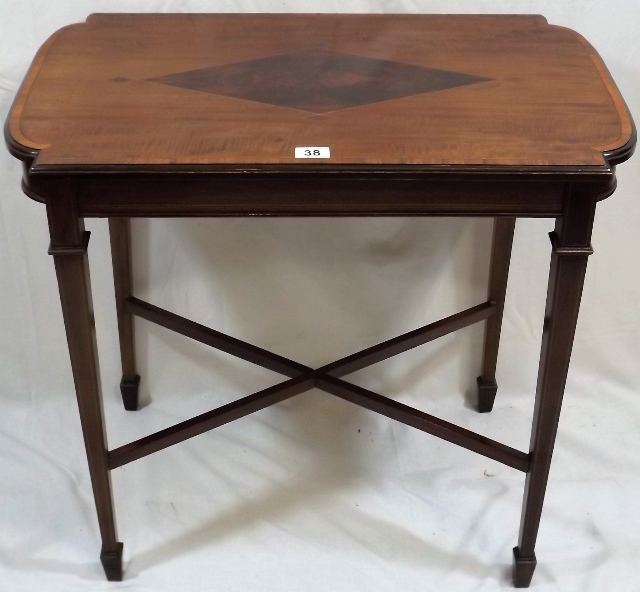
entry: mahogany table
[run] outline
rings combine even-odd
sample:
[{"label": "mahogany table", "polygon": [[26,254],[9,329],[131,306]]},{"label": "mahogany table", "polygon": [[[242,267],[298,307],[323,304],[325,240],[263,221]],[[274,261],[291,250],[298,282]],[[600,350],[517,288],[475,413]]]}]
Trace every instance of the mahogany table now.
[{"label": "mahogany table", "polygon": [[[634,124],[611,77],[597,52],[578,34],[535,16],[348,15],[174,15],[100,14],[56,32],[39,51],[18,94],[4,130],[10,152],[24,162],[23,191],[46,206],[54,260],[102,542],[101,560],[109,581],[122,579],[122,545],[116,536],[109,471],[154,452],[294,396],[315,387],[527,473],[520,533],[514,552],[514,584],[528,587],[536,564],[534,552],[587,263],[596,204],[616,190],[615,166],[631,157],[636,141]],[[129,217],[250,216],[487,216],[495,218],[488,300],[462,312],[315,369],[205,327],[135,298],[131,293]],[[471,324],[486,320],[483,367],[478,382],[479,412],[491,411],[497,391],[495,372],[514,225],[517,217],[554,217],[550,274],[530,451],[516,450],[343,380],[350,373]],[[105,438],[87,259],[88,235],[82,221],[87,217],[109,217],[123,376],[121,386],[125,410],[137,409],[139,377],[135,366],[132,316],[138,316],[288,377],[279,384],[111,451]]]}]

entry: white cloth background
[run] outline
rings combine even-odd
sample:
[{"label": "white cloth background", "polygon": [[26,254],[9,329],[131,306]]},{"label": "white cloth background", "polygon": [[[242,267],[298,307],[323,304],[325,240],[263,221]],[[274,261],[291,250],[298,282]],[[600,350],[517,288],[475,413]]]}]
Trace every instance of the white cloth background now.
[{"label": "white cloth background", "polygon": [[[114,495],[126,570],[122,584],[106,583],[98,560],[99,540],[52,262],[46,253],[48,242],[44,207],[20,193],[20,164],[0,149],[0,590],[11,592],[89,590],[175,591],[430,591],[495,590],[510,587],[511,548],[516,544],[524,479],[521,473],[315,390],[112,472]],[[484,300],[492,221],[455,219],[134,220],[135,295],[175,312],[310,365],[319,365]],[[619,168],[619,191],[599,205],[591,258],[537,551],[539,563],[533,589],[572,591],[640,591],[640,306],[640,200],[640,156]],[[523,450],[528,447],[549,260],[549,220],[519,220],[517,225],[498,373],[499,391],[494,413],[480,416],[472,407],[481,353],[481,324],[353,375],[350,380]],[[268,1],[1,0],[0,9],[0,114],[3,118],[36,50],[55,29],[100,11],[515,12],[544,14],[551,22],[577,29],[600,51],[635,115],[640,114],[640,8],[635,0],[463,1],[360,0]],[[106,220],[92,220],[90,257],[109,443],[112,448],[280,381],[280,377],[137,319],[136,338],[144,408],[135,414],[123,411],[118,390],[120,370]]]}]

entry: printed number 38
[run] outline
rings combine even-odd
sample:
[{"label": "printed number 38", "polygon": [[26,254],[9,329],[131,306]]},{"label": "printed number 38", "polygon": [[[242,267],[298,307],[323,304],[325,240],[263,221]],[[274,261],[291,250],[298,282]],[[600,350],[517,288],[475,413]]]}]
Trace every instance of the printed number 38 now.
[{"label": "printed number 38", "polygon": [[304,152],[305,156],[320,156],[321,154],[320,150],[319,149],[309,150],[311,149],[306,149]]}]

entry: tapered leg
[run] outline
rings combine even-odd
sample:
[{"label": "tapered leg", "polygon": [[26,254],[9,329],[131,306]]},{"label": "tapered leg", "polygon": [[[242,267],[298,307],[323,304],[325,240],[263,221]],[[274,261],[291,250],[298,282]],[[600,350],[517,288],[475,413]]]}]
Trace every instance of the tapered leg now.
[{"label": "tapered leg", "polygon": [[539,371],[530,448],[530,469],[527,474],[518,547],[514,549],[513,579],[515,587],[528,587],[536,564],[535,547],[557,429],[578,314],[588,257],[591,253],[590,239],[595,207],[595,197],[584,190],[578,192],[575,188],[568,198],[562,218],[558,219],[555,231],[550,235],[553,247]]},{"label": "tapered leg", "polygon": [[102,542],[101,560],[108,580],[122,580],[121,560],[122,556],[122,544],[117,542],[109,471],[107,461],[107,445],[104,426],[94,322],[87,255],[88,233],[84,232],[82,221],[75,218],[72,202],[60,198],[55,205],[47,204],[51,234],[50,252],[53,256],[55,265],[76,393]]},{"label": "tapered leg", "polygon": [[129,218],[109,218],[109,225],[115,292],[116,307],[120,346],[122,369],[122,376],[120,387],[125,410],[137,410],[140,377],[136,374],[133,324],[133,316],[124,310],[124,300],[132,295],[132,286],[130,226]]},{"label": "tapered leg", "polygon": [[494,218],[494,225],[488,295],[488,300],[496,302],[497,306],[496,313],[487,319],[485,329],[483,361],[482,366],[482,374],[477,378],[478,390],[478,412],[488,412],[492,410],[497,390],[497,383],[495,377],[508,276],[515,224],[515,218]]}]

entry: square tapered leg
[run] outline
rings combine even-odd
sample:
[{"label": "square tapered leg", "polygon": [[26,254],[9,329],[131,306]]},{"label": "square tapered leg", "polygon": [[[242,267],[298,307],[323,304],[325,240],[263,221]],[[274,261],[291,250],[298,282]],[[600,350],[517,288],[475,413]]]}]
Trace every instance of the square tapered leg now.
[{"label": "square tapered leg", "polygon": [[495,378],[504,307],[515,225],[515,218],[494,218],[494,226],[489,283],[488,300],[497,303],[496,313],[487,319],[485,329],[482,374],[477,378],[478,388],[478,411],[482,413],[492,411],[497,391],[497,383]]},{"label": "square tapered leg", "polygon": [[530,464],[527,472],[518,546],[514,551],[514,584],[518,587],[528,587],[535,567],[535,548],[560,414],[577,321],[588,258],[592,252],[590,240],[597,196],[587,191],[573,190],[567,201],[562,217],[557,220],[555,230],[551,233],[552,253],[537,386],[530,446]]},{"label": "square tapered leg", "polygon": [[115,524],[101,391],[87,251],[90,233],[84,231],[83,220],[76,217],[72,196],[64,191],[48,207],[48,212],[51,241],[49,252],[53,257],[55,266],[76,394],[102,544],[101,558],[108,579],[122,579],[121,566],[122,543],[118,542]]},{"label": "square tapered leg", "polygon": [[125,410],[138,410],[139,400],[138,396],[139,390],[140,377],[136,372],[133,320],[132,315],[125,310],[125,300],[132,295],[131,239],[130,234],[130,220],[126,218],[109,218],[109,226],[115,293],[122,371],[122,377],[120,388]]}]

